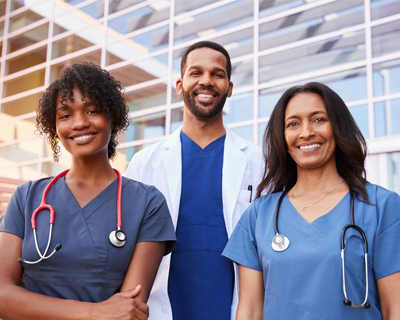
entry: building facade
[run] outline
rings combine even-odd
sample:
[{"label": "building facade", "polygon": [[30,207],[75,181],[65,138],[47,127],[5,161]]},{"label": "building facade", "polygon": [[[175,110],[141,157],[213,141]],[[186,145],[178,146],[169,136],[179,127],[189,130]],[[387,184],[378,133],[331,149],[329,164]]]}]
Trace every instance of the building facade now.
[{"label": "building facade", "polygon": [[134,153],[170,134],[182,123],[183,102],[175,92],[175,83],[180,74],[180,59],[185,48],[200,40],[211,40],[221,44],[232,54],[234,94],[227,102],[224,111],[225,123],[237,133],[250,141],[261,145],[264,131],[275,103],[284,91],[291,86],[319,80],[334,89],[345,101],[368,142],[367,179],[400,193],[400,1],[394,0],[117,0],[0,0],[0,177],[30,180],[55,174],[71,166],[67,152],[63,152],[59,163],[53,163],[51,148],[46,140],[35,132],[35,111],[42,93],[64,67],[76,62],[90,61],[100,65],[122,83],[130,110],[131,124],[127,131],[119,137],[118,155],[112,165],[123,172]]}]

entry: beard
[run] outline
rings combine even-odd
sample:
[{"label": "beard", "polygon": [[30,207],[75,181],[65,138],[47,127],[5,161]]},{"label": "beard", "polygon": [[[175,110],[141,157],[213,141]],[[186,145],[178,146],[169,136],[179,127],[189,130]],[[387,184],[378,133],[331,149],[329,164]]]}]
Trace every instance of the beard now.
[{"label": "beard", "polygon": [[[228,92],[220,96],[218,94],[212,87],[201,87],[190,92],[188,91],[183,91],[183,99],[185,105],[194,116],[200,119],[211,119],[215,117],[222,112],[225,103],[228,95]],[[218,97],[216,101],[212,103],[201,103],[202,106],[209,107],[205,109],[200,107],[196,104],[195,97],[198,90],[206,90],[212,93],[213,95]]]}]

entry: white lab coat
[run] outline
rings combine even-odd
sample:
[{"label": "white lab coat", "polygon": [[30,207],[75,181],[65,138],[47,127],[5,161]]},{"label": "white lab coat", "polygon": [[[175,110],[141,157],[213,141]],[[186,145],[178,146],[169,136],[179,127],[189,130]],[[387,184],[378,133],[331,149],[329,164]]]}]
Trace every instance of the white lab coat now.
[{"label": "white lab coat", "polygon": [[[245,140],[226,128],[226,135],[224,151],[222,182],[223,211],[228,237],[230,236],[239,219],[250,203],[250,192],[247,187],[251,184],[253,189],[252,196],[254,200],[257,187],[262,178],[263,160],[261,148]],[[164,194],[176,230],[179,211],[181,192],[181,170],[182,172],[180,128],[163,140],[136,153],[127,169],[126,176],[135,180],[154,186]],[[172,312],[167,290],[171,253],[163,258],[148,303],[150,310],[150,320],[172,320]],[[235,266],[235,284],[231,319],[234,320],[238,302],[238,282],[237,269]]]}]

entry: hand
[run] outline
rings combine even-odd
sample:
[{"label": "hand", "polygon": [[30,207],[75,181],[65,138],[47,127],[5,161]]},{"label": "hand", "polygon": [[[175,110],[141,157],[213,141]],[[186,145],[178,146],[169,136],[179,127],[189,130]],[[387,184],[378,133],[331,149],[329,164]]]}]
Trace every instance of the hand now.
[{"label": "hand", "polygon": [[149,307],[144,303],[134,298],[139,295],[142,286],[138,285],[135,289],[120,293],[116,294],[107,300],[103,302],[99,303],[94,306],[94,319],[99,319],[110,320],[114,319],[129,320],[147,320],[149,316]]}]

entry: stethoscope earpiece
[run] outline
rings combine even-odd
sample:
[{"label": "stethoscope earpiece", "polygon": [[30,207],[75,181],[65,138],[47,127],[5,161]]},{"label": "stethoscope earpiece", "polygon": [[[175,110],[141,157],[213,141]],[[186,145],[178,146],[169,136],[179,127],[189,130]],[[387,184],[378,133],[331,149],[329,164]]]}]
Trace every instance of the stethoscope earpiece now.
[{"label": "stethoscope earpiece", "polygon": [[116,231],[112,231],[109,236],[109,241],[110,239],[111,244],[117,247],[122,247],[125,245],[126,241],[126,237],[125,233],[121,230],[114,230]]}]

